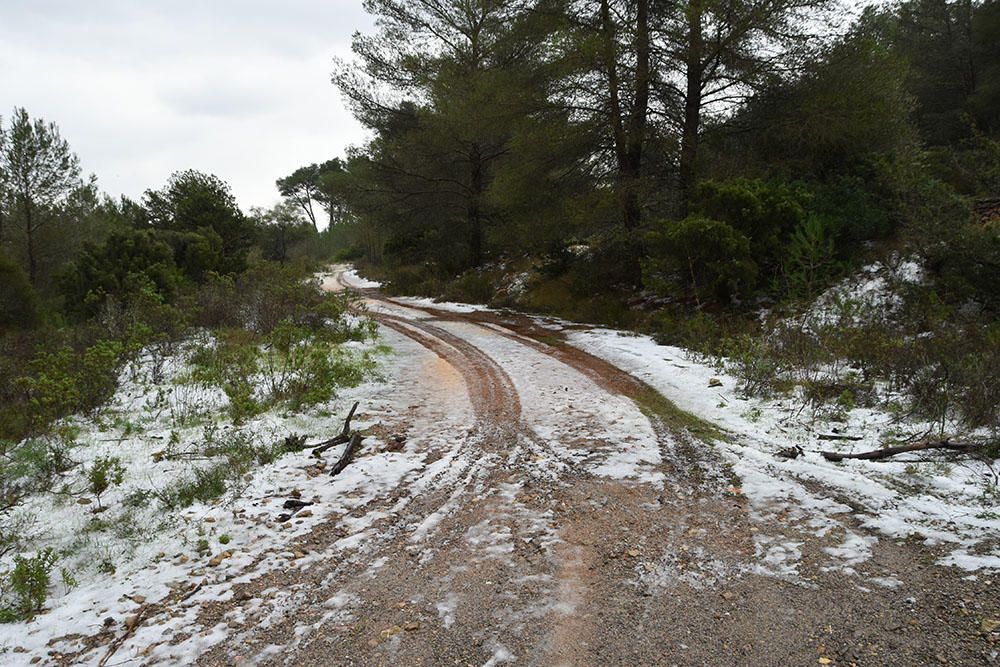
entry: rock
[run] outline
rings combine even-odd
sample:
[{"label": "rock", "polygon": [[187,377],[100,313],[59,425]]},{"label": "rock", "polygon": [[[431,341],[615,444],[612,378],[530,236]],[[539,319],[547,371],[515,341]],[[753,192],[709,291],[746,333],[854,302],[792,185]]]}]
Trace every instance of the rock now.
[{"label": "rock", "polygon": [[728,601],[733,599],[734,595],[731,591],[726,591],[721,594],[724,599]]},{"label": "rock", "polygon": [[215,517],[207,516],[202,520],[207,523],[212,523],[216,522],[216,521]]},{"label": "rock", "polygon": [[81,505],[88,505],[92,503],[92,500],[88,498],[82,497],[77,500],[77,503]]},{"label": "rock", "polygon": [[289,494],[292,498],[296,499],[300,499],[302,495],[301,491],[298,489],[293,489]]},{"label": "rock", "polygon": [[416,621],[411,621],[404,624],[404,630],[412,632],[412,631],[416,631],[420,629],[420,623]]},{"label": "rock", "polygon": [[403,632],[403,628],[397,625],[381,630],[380,635],[383,639],[387,639],[401,632]]},{"label": "rock", "polygon": [[137,625],[139,619],[139,615],[134,615],[126,618],[125,623],[126,629],[131,630]]},{"label": "rock", "polygon": [[208,565],[212,567],[216,567],[220,565],[224,561],[227,556],[225,554],[228,552],[223,552],[213,557],[208,561]]},{"label": "rock", "polygon": [[293,499],[286,500],[283,504],[283,509],[295,511],[314,504],[312,502],[299,500],[293,498]]},{"label": "rock", "polygon": [[106,628],[107,627],[114,625],[115,621],[114,617],[108,616],[103,620],[103,624]]},{"label": "rock", "polygon": [[625,552],[627,556],[635,558],[640,556],[641,554],[640,550],[636,549],[630,549]]},{"label": "rock", "polygon": [[141,605],[145,603],[146,599],[144,596],[140,595],[133,595],[131,598],[134,603]]},{"label": "rock", "polygon": [[1000,630],[1000,619],[983,619],[981,623],[981,628],[983,632],[990,633]]},{"label": "rock", "polygon": [[296,516],[300,518],[312,517],[314,513],[310,510],[306,509],[298,513]]},{"label": "rock", "polygon": [[805,453],[804,450],[799,446],[795,445],[781,450],[774,455],[778,458],[787,459],[794,459]]},{"label": "rock", "polygon": [[723,385],[722,381],[717,378],[711,378],[708,383],[708,387],[712,388],[717,387],[722,387]]}]

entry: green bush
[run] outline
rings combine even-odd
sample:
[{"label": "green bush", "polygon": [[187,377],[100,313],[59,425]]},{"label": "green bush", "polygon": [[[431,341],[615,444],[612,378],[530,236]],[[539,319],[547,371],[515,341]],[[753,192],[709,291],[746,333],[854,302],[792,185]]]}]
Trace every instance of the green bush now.
[{"label": "green bush", "polygon": [[1000,228],[1000,224],[993,225],[961,224],[955,226],[944,242],[936,243],[927,249],[928,267],[934,274],[940,287],[948,296],[950,301],[975,300],[995,314],[1000,314]]},{"label": "green bush", "polygon": [[746,397],[751,396],[770,397],[779,387],[780,374],[783,369],[778,357],[770,352],[767,339],[747,335],[743,335],[728,340],[724,345],[724,352],[726,363],[726,370],[740,382],[737,392]]},{"label": "green bush", "polygon": [[264,340],[264,354],[261,367],[264,374],[265,383],[269,386],[271,401],[283,400],[296,410],[330,400],[338,388],[356,386],[374,369],[373,363],[366,355],[357,355],[335,348],[321,336],[307,329],[284,323],[273,330]]},{"label": "green bush", "polygon": [[29,491],[39,491],[48,489],[54,477],[73,468],[76,464],[71,458],[69,452],[73,445],[72,433],[62,432],[42,437],[29,439],[5,452],[5,462],[0,468],[0,475],[8,486],[7,493],[19,495]]},{"label": "green bush", "polygon": [[223,390],[229,400],[228,409],[232,420],[238,424],[259,413],[263,408],[256,397],[257,375],[259,371],[260,350],[256,338],[252,333],[236,329],[228,329],[217,332],[213,345],[201,347],[195,350],[190,359],[193,381],[210,386],[217,386]]},{"label": "green bush", "polygon": [[836,259],[833,226],[828,218],[810,214],[793,231],[786,246],[782,263],[782,276],[787,296],[794,298],[814,299],[831,281],[838,269],[838,263]]},{"label": "green bush", "polygon": [[57,556],[52,549],[46,549],[29,558],[18,555],[14,557],[14,569],[8,574],[8,596],[13,598],[13,606],[8,608],[8,613],[3,615],[5,620],[28,620],[43,608],[46,599],[51,578],[51,569],[57,560]]},{"label": "green bush", "polygon": [[195,468],[189,476],[179,481],[172,487],[157,492],[156,496],[165,508],[172,510],[181,509],[189,506],[196,502],[209,502],[223,495],[226,491],[230,468],[226,463],[218,463],[206,468]]},{"label": "green bush", "polygon": [[725,301],[749,291],[756,284],[757,268],[751,256],[751,245],[747,237],[726,223],[701,217],[690,217],[678,222],[661,222],[648,238],[652,254],[645,267],[645,283],[661,292],[669,292],[669,284],[674,280],[679,281],[698,303],[713,298]]},{"label": "green bush", "polygon": [[496,292],[489,275],[478,270],[472,270],[465,273],[445,286],[441,295],[445,300],[480,304],[490,304]]},{"label": "green bush", "polygon": [[66,311],[79,318],[92,317],[99,313],[105,302],[110,299],[127,304],[143,290],[151,290],[168,302],[173,298],[181,281],[181,274],[176,265],[172,248],[152,231],[115,232],[100,246],[88,243],[62,277],[60,283]]},{"label": "green bush", "polygon": [[87,478],[90,490],[97,500],[99,508],[101,506],[101,497],[110,487],[120,485],[124,479],[125,469],[118,457],[103,456],[95,459],[88,471]]},{"label": "green bush", "polygon": [[705,218],[725,223],[749,241],[750,252],[756,263],[767,273],[775,271],[778,267],[786,238],[806,219],[809,194],[801,185],[748,179],[735,179],[730,181],[704,181],[698,185],[693,206],[697,218]]},{"label": "green bush", "polygon": [[18,264],[0,251],[0,332],[10,329],[29,329],[37,325],[39,321],[39,312],[38,297],[25,272]]},{"label": "green bush", "polygon": [[56,419],[78,412],[91,412],[100,408],[113,394],[118,384],[118,373],[123,361],[124,346],[121,342],[109,340],[99,340],[79,354],[67,345],[51,352],[40,348],[28,365],[28,374],[15,379],[15,383],[25,393],[29,424],[35,433],[43,431]]}]

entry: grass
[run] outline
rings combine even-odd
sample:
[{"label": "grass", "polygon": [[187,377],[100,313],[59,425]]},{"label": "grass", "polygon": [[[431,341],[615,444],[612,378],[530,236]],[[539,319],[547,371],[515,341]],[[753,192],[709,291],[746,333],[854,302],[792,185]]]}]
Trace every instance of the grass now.
[{"label": "grass", "polygon": [[685,431],[707,444],[712,444],[717,441],[724,440],[726,436],[717,426],[693,414],[679,408],[674,403],[652,388],[647,385],[642,385],[642,389],[632,397],[641,411],[649,417],[656,417],[673,430],[680,430]]}]

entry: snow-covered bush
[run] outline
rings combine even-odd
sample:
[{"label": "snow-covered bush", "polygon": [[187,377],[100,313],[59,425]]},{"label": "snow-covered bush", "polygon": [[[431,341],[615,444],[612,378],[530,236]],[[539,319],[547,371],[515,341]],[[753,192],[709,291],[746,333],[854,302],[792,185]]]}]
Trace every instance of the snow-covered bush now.
[{"label": "snow-covered bush", "polygon": [[0,621],[8,622],[20,619],[28,619],[41,610],[47,598],[52,568],[57,559],[55,552],[49,547],[30,557],[15,556],[13,569],[6,575],[3,588],[0,592],[2,599],[0,606]]}]

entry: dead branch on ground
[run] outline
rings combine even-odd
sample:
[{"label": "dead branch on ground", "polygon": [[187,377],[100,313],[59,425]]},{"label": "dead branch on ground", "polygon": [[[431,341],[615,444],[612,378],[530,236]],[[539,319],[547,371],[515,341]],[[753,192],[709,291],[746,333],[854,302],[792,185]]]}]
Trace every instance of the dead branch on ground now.
[{"label": "dead branch on ground", "polygon": [[340,458],[331,470],[331,477],[340,473],[351,461],[355,452],[360,445],[362,438],[356,431],[351,437]]},{"label": "dead branch on ground", "polygon": [[949,439],[941,440],[926,440],[919,442],[905,445],[891,446],[876,450],[853,454],[825,451],[821,452],[822,456],[829,461],[839,462],[847,459],[866,460],[883,460],[901,454],[910,452],[936,449],[961,452],[974,452],[982,447],[982,443],[968,442],[955,442]]},{"label": "dead branch on ground", "polygon": [[314,447],[312,451],[312,456],[318,457],[324,452],[331,448],[340,444],[348,443],[351,439],[350,432],[350,424],[355,412],[358,407],[359,403],[355,402],[350,411],[346,419],[341,433],[333,438],[322,443]]}]

